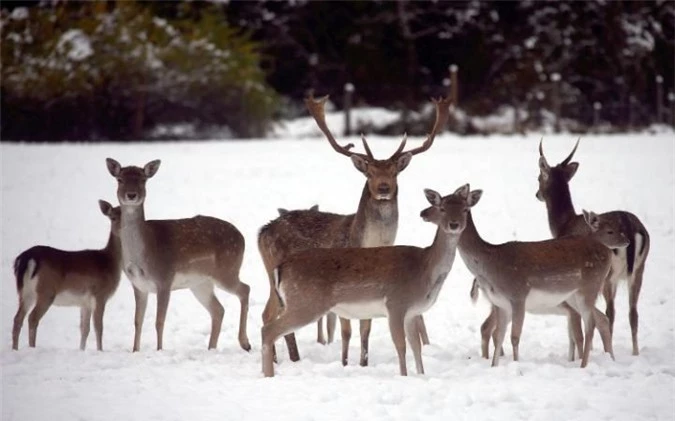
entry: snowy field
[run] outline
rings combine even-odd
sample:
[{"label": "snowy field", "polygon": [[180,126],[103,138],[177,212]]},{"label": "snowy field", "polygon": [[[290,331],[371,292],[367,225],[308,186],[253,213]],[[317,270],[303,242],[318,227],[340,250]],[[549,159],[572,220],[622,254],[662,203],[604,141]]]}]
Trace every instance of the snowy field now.
[{"label": "snowy field", "polygon": [[[299,208],[318,203],[323,210],[345,213],[355,212],[364,180],[347,158],[335,153],[323,139],[196,143],[116,144],[44,146],[2,144],[2,206],[1,301],[2,421],[75,420],[413,420],[671,420],[675,418],[674,163],[673,134],[584,136],[575,158],[581,166],[571,185],[574,206],[600,212],[616,209],[630,210],[641,218],[653,239],[640,301],[640,357],[631,356],[626,287],[619,288],[614,339],[616,362],[602,354],[598,337],[587,369],[566,361],[567,337],[564,317],[527,315],[520,347],[521,362],[512,362],[507,338],[507,355],[497,369],[480,357],[479,327],[489,309],[483,297],[475,307],[468,298],[472,280],[459,255],[435,306],[425,315],[432,344],[422,350],[427,375],[416,375],[410,350],[408,356],[409,378],[399,377],[396,354],[384,319],[373,322],[369,368],[358,367],[358,332],[353,333],[349,367],[340,366],[340,341],[325,347],[316,343],[314,325],[297,332],[302,361],[290,363],[283,345],[275,379],[262,378],[260,347],[261,314],[269,289],[255,241],[258,228],[276,216],[276,207]],[[248,334],[254,349],[246,354],[236,342],[238,300],[222,291],[217,294],[227,309],[217,351],[206,351],[210,326],[209,316],[188,290],[173,292],[166,323],[163,352],[155,351],[154,295],[146,313],[141,352],[132,354],[134,301],[130,283],[124,276],[105,313],[104,352],[96,352],[93,328],[86,352],[79,351],[79,310],[53,306],[39,324],[37,349],[27,348],[27,325],[23,328],[19,352],[11,350],[11,325],[17,302],[12,266],[14,256],[35,243],[70,250],[102,247],[107,239],[109,222],[98,212],[97,199],[115,200],[116,181],[106,172],[105,157],[113,157],[125,165],[141,165],[157,157],[163,160],[158,173],[148,184],[146,215],[154,219],[188,217],[197,214],[213,215],[234,223],[246,237],[247,249],[241,278],[252,287]],[[485,191],[473,214],[480,234],[491,243],[549,238],[545,206],[536,200],[539,136],[459,138],[446,134],[439,137],[430,151],[415,157],[399,178],[400,223],[397,244],[429,245],[436,227],[422,221],[418,213],[428,205],[421,190],[428,186],[446,195],[465,182]],[[550,163],[561,161],[576,141],[576,137],[546,135],[544,147]],[[387,158],[398,145],[398,139],[371,138],[374,155]],[[414,147],[421,139],[409,139]]]}]

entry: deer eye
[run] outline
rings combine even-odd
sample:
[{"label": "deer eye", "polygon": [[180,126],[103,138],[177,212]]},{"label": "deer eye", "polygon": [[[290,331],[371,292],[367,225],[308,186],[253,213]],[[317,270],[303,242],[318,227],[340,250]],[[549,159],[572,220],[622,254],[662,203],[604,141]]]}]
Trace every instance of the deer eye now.
[{"label": "deer eye", "polygon": [[608,229],[607,234],[611,235],[615,233],[614,232],[613,230],[609,230]]}]

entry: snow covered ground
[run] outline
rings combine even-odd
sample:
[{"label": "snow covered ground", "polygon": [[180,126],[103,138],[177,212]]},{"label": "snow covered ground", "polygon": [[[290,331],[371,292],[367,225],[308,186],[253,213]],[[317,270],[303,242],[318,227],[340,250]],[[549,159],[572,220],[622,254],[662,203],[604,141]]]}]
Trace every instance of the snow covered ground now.
[{"label": "snow covered ground", "polygon": [[[275,379],[262,378],[260,340],[261,313],[269,290],[255,240],[258,228],[276,215],[276,207],[299,208],[318,203],[324,211],[355,212],[364,179],[346,158],[335,153],[323,139],[234,142],[72,145],[51,146],[2,144],[2,205],[1,302],[2,420],[226,420],[259,419],[292,420],[384,419],[521,420],[666,420],[675,418],[674,168],[673,133],[653,135],[583,136],[575,159],[582,164],[570,187],[577,210],[628,209],[640,217],[653,238],[640,301],[640,357],[631,356],[626,288],[619,288],[614,341],[616,362],[601,354],[598,339],[586,370],[566,361],[567,341],[564,317],[527,315],[521,342],[521,362],[510,361],[510,345],[500,367],[494,368],[479,355],[479,327],[489,309],[483,298],[474,307],[469,300],[470,276],[459,256],[436,305],[425,315],[432,344],[422,349],[427,375],[417,375],[408,351],[409,378],[399,377],[396,354],[384,319],[375,322],[371,336],[370,368],[358,367],[358,334],[353,335],[350,366],[343,368],[339,363],[340,341],[325,347],[316,343],[314,325],[297,333],[302,360],[291,364],[283,346]],[[162,352],[155,351],[154,295],[146,315],[141,352],[132,354],[134,294],[125,276],[105,313],[104,352],[96,352],[93,329],[86,352],[79,351],[78,309],[52,307],[40,323],[37,349],[27,348],[27,325],[23,328],[19,352],[11,350],[11,325],[17,302],[12,267],[14,256],[35,243],[71,250],[104,246],[109,222],[98,212],[97,199],[115,200],[115,181],[106,170],[104,159],[109,156],[128,166],[162,158],[161,169],[149,183],[145,214],[151,218],[179,218],[205,213],[231,221],[244,233],[248,245],[241,278],[252,287],[248,333],[254,349],[248,354],[239,348],[236,338],[238,303],[233,296],[217,291],[226,309],[218,350],[208,352],[209,316],[188,290],[175,292],[171,298]],[[536,200],[538,136],[458,138],[447,134],[439,137],[430,151],[416,157],[399,178],[400,220],[397,244],[429,245],[435,228],[419,219],[419,211],[428,205],[421,190],[427,186],[447,195],[465,182],[485,191],[473,214],[482,236],[492,242],[549,238],[544,205]],[[550,162],[560,162],[574,145],[575,137],[546,135],[544,147]],[[398,139],[373,138],[370,143],[376,156],[386,157],[398,146]]]}]

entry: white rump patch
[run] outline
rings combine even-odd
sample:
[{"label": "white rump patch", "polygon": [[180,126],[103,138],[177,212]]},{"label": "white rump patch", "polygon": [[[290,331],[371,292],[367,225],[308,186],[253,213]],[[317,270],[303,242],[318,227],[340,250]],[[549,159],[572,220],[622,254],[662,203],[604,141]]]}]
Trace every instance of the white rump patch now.
[{"label": "white rump patch", "polygon": [[378,300],[366,301],[354,303],[341,303],[333,307],[330,311],[334,312],[340,317],[348,319],[368,319],[388,316],[384,298]]}]

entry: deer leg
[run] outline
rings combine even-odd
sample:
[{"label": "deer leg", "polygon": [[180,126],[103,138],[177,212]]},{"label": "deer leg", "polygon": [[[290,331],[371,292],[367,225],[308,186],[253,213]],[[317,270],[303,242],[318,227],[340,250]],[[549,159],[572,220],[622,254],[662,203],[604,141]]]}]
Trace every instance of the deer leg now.
[{"label": "deer leg", "polygon": [[581,316],[584,321],[585,334],[584,343],[583,354],[581,364],[581,369],[587,366],[590,354],[591,346],[593,338],[595,326],[595,321],[593,315],[592,310],[588,309],[581,309]]},{"label": "deer leg", "polygon": [[317,342],[323,345],[326,345],[326,341],[324,336],[323,327],[323,317],[320,317],[317,321]]},{"label": "deer leg", "polygon": [[239,327],[238,338],[241,348],[248,352],[252,349],[247,335],[247,321],[249,304],[250,286],[237,279],[232,292],[240,299],[240,310]]},{"label": "deer leg", "polygon": [[505,336],[507,326],[510,320],[510,310],[505,309],[495,306],[496,312],[496,328],[495,335],[493,339],[494,341],[495,349],[493,354],[492,367],[495,367],[499,365],[499,359],[501,355],[503,345],[503,341]]},{"label": "deer leg", "polygon": [[91,313],[91,308],[87,306],[80,307],[80,327],[81,337],[80,346],[80,350],[85,350],[86,346],[87,339],[90,332],[90,324],[92,312]]},{"label": "deer leg", "polygon": [[[492,306],[490,313],[482,324],[480,329],[481,333],[481,354],[482,358],[489,359],[489,345],[491,336],[496,335],[495,330],[497,313],[496,306]],[[496,340],[493,339],[493,343],[494,343],[496,347]]]},{"label": "deer leg", "polygon": [[141,336],[144,318],[147,306],[148,294],[140,290],[134,286],[133,288],[134,294],[135,304],[134,327],[135,331],[134,336],[134,341],[133,348],[132,352],[138,352],[140,349]]},{"label": "deer leg", "polygon": [[401,376],[407,376],[406,357],[406,352],[404,320],[404,314],[400,311],[388,309],[388,320],[391,336],[398,356],[400,373]]},{"label": "deer leg", "polygon": [[525,307],[523,302],[517,302],[512,304],[512,316],[511,335],[511,339],[513,354],[513,361],[519,361],[519,344],[523,326],[525,313]]},{"label": "deer leg", "polygon": [[105,309],[106,303],[106,299],[102,297],[96,299],[95,303],[95,307],[93,313],[94,328],[96,336],[97,350],[102,351],[103,322],[103,317]]},{"label": "deer leg", "polygon": [[613,326],[615,318],[615,307],[614,302],[617,289],[615,284],[611,276],[608,276],[604,283],[603,290],[603,295],[606,302],[606,309],[605,313],[609,320],[610,331],[613,335]]},{"label": "deer leg", "polygon": [[29,347],[36,347],[36,334],[38,325],[41,318],[42,318],[53,302],[55,296],[48,297],[42,296],[38,296],[35,307],[31,312],[28,318],[29,332]]},{"label": "deer leg", "polygon": [[19,306],[13,322],[12,339],[12,350],[18,350],[18,345],[20,333],[27,312],[25,304],[21,297],[19,300]]},{"label": "deer leg", "polygon": [[336,313],[330,312],[326,315],[327,340],[329,344],[333,342],[337,319]]},{"label": "deer leg", "polygon": [[359,321],[360,327],[361,351],[360,362],[360,366],[364,367],[368,365],[369,337],[371,329],[372,320],[367,319]]},{"label": "deer leg", "polygon": [[351,324],[349,319],[340,318],[341,329],[342,345],[342,365],[345,366],[348,364],[348,356],[349,344],[351,337]]},{"label": "deer leg", "polygon": [[163,349],[163,331],[171,292],[169,288],[162,289],[158,289],[157,294],[157,311],[155,324],[157,339],[157,349],[158,351]]},{"label": "deer leg", "polygon": [[416,317],[420,339],[423,345],[429,345],[430,343],[426,327],[423,316],[421,315],[420,315]]},{"label": "deer leg", "polygon": [[421,354],[421,335],[419,331],[419,322],[420,318],[417,316],[415,316],[405,321],[405,334],[412,351],[415,360],[416,368],[418,374],[424,374],[424,370],[423,365]]},{"label": "deer leg", "polygon": [[274,377],[274,369],[272,347],[275,341],[281,336],[305,326],[318,318],[320,314],[306,307],[290,308],[287,306],[279,316],[263,326],[261,329],[262,347],[262,364],[263,372],[265,377]]},{"label": "deer leg", "polygon": [[644,261],[635,270],[629,280],[630,284],[629,285],[629,317],[632,339],[632,355],[636,356],[639,355],[639,350],[637,334],[638,334],[638,317],[637,304],[639,297],[641,288],[644,269]]},{"label": "deer leg", "polygon": [[613,348],[612,341],[612,335],[610,332],[608,318],[600,311],[596,308],[592,306],[592,314],[595,325],[598,330],[600,334],[603,345],[604,351],[610,354],[611,358],[614,360]]},{"label": "deer leg", "polygon": [[211,330],[208,349],[216,349],[224,315],[224,309],[214,293],[214,285],[210,282],[204,282],[191,288],[190,289],[196,298],[209,313],[211,317]]},{"label": "deer leg", "polygon": [[578,312],[566,303],[560,305],[567,311],[568,333],[569,344],[568,351],[568,361],[574,361],[575,355],[575,349],[579,356],[581,357],[583,353],[583,334],[581,326],[581,317]]}]

